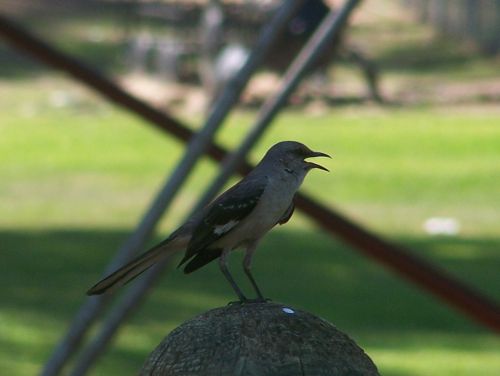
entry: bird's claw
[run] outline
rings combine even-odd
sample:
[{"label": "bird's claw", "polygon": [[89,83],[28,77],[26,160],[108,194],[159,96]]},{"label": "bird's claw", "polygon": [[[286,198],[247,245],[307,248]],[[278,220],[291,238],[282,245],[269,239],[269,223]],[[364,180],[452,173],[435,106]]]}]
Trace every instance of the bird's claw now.
[{"label": "bird's claw", "polygon": [[249,299],[245,302],[248,303],[267,303],[273,301],[269,298],[260,297],[253,299]]},{"label": "bird's claw", "polygon": [[241,300],[229,302],[228,305],[228,306],[237,305],[249,304],[258,303],[266,303],[271,302],[273,301],[269,298],[266,298],[260,297],[258,298],[250,299],[246,298]]}]

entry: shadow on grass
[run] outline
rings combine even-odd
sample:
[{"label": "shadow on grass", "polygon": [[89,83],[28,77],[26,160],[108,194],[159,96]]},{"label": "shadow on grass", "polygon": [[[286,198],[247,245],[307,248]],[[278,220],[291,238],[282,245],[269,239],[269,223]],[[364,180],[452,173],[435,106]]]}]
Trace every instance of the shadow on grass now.
[{"label": "shadow on grass", "polygon": [[[478,329],[464,318],[414,286],[402,281],[372,262],[363,258],[342,244],[333,241],[321,233],[306,232],[302,233],[280,230],[265,239],[255,257],[254,273],[267,295],[274,299],[317,313],[345,329],[368,330],[398,330],[413,329],[465,332]],[[96,281],[112,253],[127,236],[127,231],[61,230],[24,232],[8,231],[0,232],[0,242],[2,246],[2,265],[0,289],[4,308],[35,311],[41,314],[67,320],[85,298],[85,290]],[[151,300],[147,302],[148,320],[163,320],[167,303],[170,320],[186,320],[185,314],[193,314],[234,299],[229,288],[218,270],[215,262],[188,277],[176,269],[163,278]],[[497,269],[500,259],[497,249],[500,241],[491,239],[452,239],[419,238],[399,240],[404,244],[429,256],[448,270],[478,287],[487,286],[493,291],[499,280]],[[232,269],[247,291],[251,291],[240,271],[241,251],[231,256]]]},{"label": "shadow on grass", "polygon": [[[487,332],[426,293],[407,283],[320,232],[284,229],[274,232],[264,239],[255,257],[254,274],[268,297],[314,313],[330,321],[372,351],[417,352],[421,349],[446,348],[452,351],[481,351],[487,348],[489,342],[482,344],[480,335]],[[126,230],[105,230],[77,229],[46,231],[0,231],[2,262],[0,266],[0,294],[3,300],[0,312],[15,318],[15,325],[23,326],[26,333],[36,327],[33,339],[42,336],[44,345],[24,341],[32,337],[6,337],[0,346],[13,359],[30,358],[41,366],[85,299],[85,290],[98,280],[106,263],[128,234]],[[99,374],[119,374],[138,368],[149,352],[173,327],[206,310],[226,304],[235,298],[216,265],[212,264],[187,277],[172,266],[127,326],[127,339],[112,347],[99,366]],[[406,238],[399,241],[439,263],[477,286],[489,286],[491,291],[498,285],[499,239]],[[241,252],[231,255],[231,266],[235,275],[249,295],[251,290],[240,269]],[[385,369],[386,375],[400,375],[409,373]],[[21,342],[20,352],[12,352]]]}]

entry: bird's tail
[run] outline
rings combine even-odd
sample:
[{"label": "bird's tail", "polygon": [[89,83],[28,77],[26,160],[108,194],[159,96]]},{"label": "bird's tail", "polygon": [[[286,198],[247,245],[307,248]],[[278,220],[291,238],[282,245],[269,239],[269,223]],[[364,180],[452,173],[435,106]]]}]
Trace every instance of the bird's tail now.
[{"label": "bird's tail", "polygon": [[87,291],[87,295],[97,295],[113,291],[119,287],[124,285],[144,272],[161,260],[165,259],[176,251],[183,249],[187,245],[188,239],[182,236],[178,236],[174,237],[170,237],[131,261],[97,283]]}]

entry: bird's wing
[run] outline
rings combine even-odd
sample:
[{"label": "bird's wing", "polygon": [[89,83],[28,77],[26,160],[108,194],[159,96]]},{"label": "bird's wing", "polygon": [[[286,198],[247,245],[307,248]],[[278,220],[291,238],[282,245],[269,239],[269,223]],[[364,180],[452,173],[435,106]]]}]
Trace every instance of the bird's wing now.
[{"label": "bird's wing", "polygon": [[188,245],[185,256],[179,265],[180,266],[196,254],[209,246],[236,227],[245,217],[249,215],[256,206],[260,199],[267,183],[266,179],[244,179],[224,193],[218,198],[207,208],[206,213],[193,232],[193,235]]},{"label": "bird's wing", "polygon": [[294,202],[292,201],[290,205],[286,211],[280,219],[279,218],[278,224],[282,225],[288,222],[292,215],[293,215],[295,208]]}]

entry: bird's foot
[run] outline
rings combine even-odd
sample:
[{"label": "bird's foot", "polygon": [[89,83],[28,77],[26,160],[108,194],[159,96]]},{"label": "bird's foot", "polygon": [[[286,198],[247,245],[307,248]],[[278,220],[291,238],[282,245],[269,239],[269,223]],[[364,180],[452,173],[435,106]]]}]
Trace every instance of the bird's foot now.
[{"label": "bird's foot", "polygon": [[272,300],[268,298],[258,297],[259,298],[250,299],[246,298],[241,300],[229,302],[228,305],[228,306],[237,305],[247,304],[260,303],[265,303],[272,302]]},{"label": "bird's foot", "polygon": [[263,303],[267,303],[272,302],[272,299],[268,298],[260,298],[260,300],[258,299],[259,301]]},{"label": "bird's foot", "polygon": [[228,306],[232,306],[244,304],[246,300],[239,300],[237,301],[232,301],[227,304]]},{"label": "bird's foot", "polygon": [[244,304],[259,303],[267,303],[272,301],[271,299],[262,297],[258,297],[253,299],[248,299],[243,302]]}]

